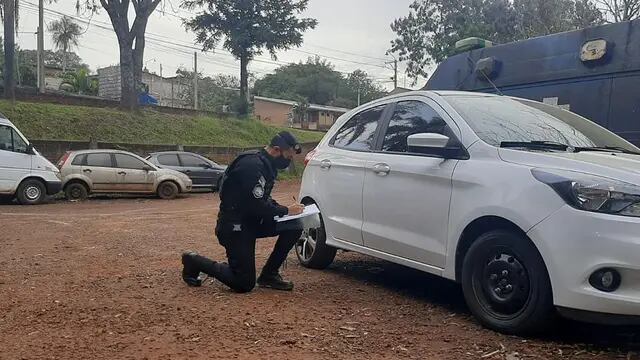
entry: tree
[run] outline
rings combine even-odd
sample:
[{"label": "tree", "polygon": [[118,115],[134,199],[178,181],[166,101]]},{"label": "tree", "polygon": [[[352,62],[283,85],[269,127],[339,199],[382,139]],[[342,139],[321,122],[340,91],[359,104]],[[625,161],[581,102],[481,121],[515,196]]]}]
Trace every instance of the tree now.
[{"label": "tree", "polygon": [[[80,68],[90,69],[88,65],[82,62],[82,59],[74,52],[68,52],[64,54],[62,51],[58,51],[44,50],[44,62],[46,66],[62,68],[63,58],[66,58],[66,69],[74,71]],[[37,63],[37,51],[28,49],[21,50],[18,51],[21,64],[22,63],[35,68]]]},{"label": "tree", "polygon": [[201,44],[204,51],[213,50],[223,40],[223,47],[240,60],[240,93],[242,104],[239,114],[244,115],[248,112],[248,64],[256,56],[261,55],[266,47],[272,58],[276,59],[276,51],[302,45],[302,36],[304,31],[314,28],[317,24],[316,19],[298,17],[306,8],[309,0],[185,0],[181,5],[190,11],[199,8],[203,9],[197,16],[184,22],[185,26],[196,33],[197,42]]},{"label": "tree", "polygon": [[[119,44],[121,80],[121,92],[120,107],[133,110],[138,108],[138,95],[142,88],[142,76],[145,41],[145,34],[149,17],[160,4],[161,0],[99,0],[100,5],[107,11]],[[97,0],[77,0],[76,6],[79,10],[83,6],[93,12],[98,10]],[[130,26],[129,17],[130,4],[133,8],[135,16]]]},{"label": "tree", "polygon": [[78,46],[79,42],[78,43],[79,38],[82,34],[82,30],[80,26],[70,18],[65,16],[59,20],[51,22],[48,26],[48,31],[51,32],[51,36],[55,47],[62,52],[63,57],[62,64],[63,72],[66,72],[67,66],[67,54],[71,48]]},{"label": "tree", "polygon": [[61,85],[61,89],[69,91],[75,93],[83,95],[94,95],[94,96],[98,94],[98,80],[90,77],[87,69],[81,68],[72,73],[67,73]]},{"label": "tree", "polygon": [[640,18],[640,0],[596,0],[599,7],[604,14],[606,19],[610,22],[617,22],[628,21]]},{"label": "tree", "polygon": [[343,100],[341,103],[334,102],[334,105],[339,105],[351,108],[374,100],[385,96],[386,92],[382,87],[377,84],[369,77],[367,73],[361,70],[356,70],[347,76],[339,93],[337,101],[341,98],[347,100],[346,104]]},{"label": "tree", "polygon": [[397,36],[391,43],[390,53],[398,54],[399,60],[407,62],[407,74],[416,81],[420,76],[428,77],[427,69],[455,53],[455,43],[459,40],[472,36],[479,37],[499,43],[503,43],[600,24],[603,21],[592,0],[495,0],[415,0],[410,6],[409,15],[394,21],[390,26]]},{"label": "tree", "polygon": [[[224,112],[228,106],[230,111],[238,112],[239,88],[240,81],[236,76],[221,74],[216,75],[212,77],[204,77],[199,72],[198,77],[198,100],[199,108],[203,110],[217,112]],[[194,90],[192,84],[194,76],[194,72],[182,68],[177,70],[177,77],[179,82],[185,85],[177,96],[185,103],[190,104],[194,104]]]}]

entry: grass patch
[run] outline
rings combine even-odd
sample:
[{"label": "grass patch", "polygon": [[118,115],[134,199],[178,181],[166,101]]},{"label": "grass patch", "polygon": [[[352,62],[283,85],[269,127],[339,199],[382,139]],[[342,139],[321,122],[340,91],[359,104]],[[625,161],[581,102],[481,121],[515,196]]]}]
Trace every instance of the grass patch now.
[{"label": "grass patch", "polygon": [[[100,142],[149,144],[204,145],[242,147],[258,146],[268,143],[277,132],[286,129],[266,125],[256,120],[221,119],[207,116],[192,116],[167,114],[148,109],[144,109],[137,113],[132,113],[109,108],[102,108],[41,103],[16,102],[14,107],[9,101],[1,100],[0,111],[22,131],[28,139],[49,140],[69,140],[86,141],[92,138]],[[318,142],[324,133],[287,129],[292,132],[300,142]]]}]

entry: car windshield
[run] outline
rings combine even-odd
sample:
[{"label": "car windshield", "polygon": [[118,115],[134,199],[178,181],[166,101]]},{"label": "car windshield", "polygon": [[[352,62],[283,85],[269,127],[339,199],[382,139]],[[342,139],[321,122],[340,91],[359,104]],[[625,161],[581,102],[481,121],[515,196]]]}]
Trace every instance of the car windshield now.
[{"label": "car windshield", "polygon": [[456,95],[446,97],[447,100],[482,140],[491,145],[498,146],[507,142],[544,142],[568,145],[572,147],[617,147],[627,151],[636,152],[640,150],[625,140],[579,115],[566,111],[556,107],[532,101],[505,97],[489,96]]}]

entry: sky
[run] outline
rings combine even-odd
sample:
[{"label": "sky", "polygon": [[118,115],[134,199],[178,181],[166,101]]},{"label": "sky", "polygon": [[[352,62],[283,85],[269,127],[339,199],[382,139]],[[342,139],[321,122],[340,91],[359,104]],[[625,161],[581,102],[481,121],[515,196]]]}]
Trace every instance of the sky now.
[{"label": "sky", "polygon": [[[412,0],[310,0],[309,5],[303,16],[318,19],[318,26],[304,34],[304,44],[295,50],[279,52],[275,61],[266,53],[251,63],[249,68],[258,78],[287,63],[304,61],[310,56],[319,55],[334,64],[336,70],[346,73],[359,69],[366,71],[375,81],[388,89],[394,88],[389,79],[394,75],[390,65],[384,63],[394,59],[385,54],[395,36],[390,27],[393,20],[407,15]],[[194,42],[194,33],[187,32],[181,22],[181,18],[189,17],[193,14],[178,7],[179,0],[165,0],[164,9],[160,8],[151,16],[147,30],[147,44],[145,52],[145,65],[148,70],[159,74],[162,66],[162,76],[173,76],[178,67],[193,69],[193,52],[198,51],[198,68],[205,76],[221,73],[239,75],[239,62],[224,50],[202,53]],[[48,23],[59,18],[64,14],[73,16],[85,32],[80,39],[80,45],[75,51],[94,71],[98,68],[119,64],[118,44],[107,14],[104,9],[93,15],[77,13],[75,9],[76,0],[58,0],[57,4],[48,4],[45,0],[45,29]],[[21,0],[19,33],[16,41],[22,49],[36,49],[37,9],[37,0]],[[399,86],[411,88],[411,80],[405,77],[403,64],[399,64]],[[52,49],[50,34],[45,30],[45,49]],[[415,88],[425,84],[418,83]]]}]

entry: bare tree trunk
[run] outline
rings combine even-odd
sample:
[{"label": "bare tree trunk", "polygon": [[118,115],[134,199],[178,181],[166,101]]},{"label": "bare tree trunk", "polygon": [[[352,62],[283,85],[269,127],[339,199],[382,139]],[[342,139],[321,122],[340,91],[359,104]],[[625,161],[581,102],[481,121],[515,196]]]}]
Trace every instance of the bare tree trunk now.
[{"label": "bare tree trunk", "polygon": [[15,101],[15,78],[14,74],[15,62],[15,0],[4,0],[4,51],[5,55],[4,74],[4,98]]},{"label": "bare tree trunk", "polygon": [[134,64],[133,63],[133,51],[130,44],[126,44],[120,46],[120,61],[121,83],[121,95],[120,106],[125,109],[133,111],[137,108],[138,102],[138,95],[135,89],[135,83],[133,73]]},{"label": "bare tree trunk", "polygon": [[68,45],[64,44],[63,49],[63,57],[62,62],[63,74],[67,73],[66,72],[67,62],[67,46]]},{"label": "bare tree trunk", "polygon": [[240,107],[238,110],[238,114],[241,116],[247,115],[248,111],[249,104],[248,79],[248,67],[249,59],[248,55],[244,54],[240,57],[241,63],[240,86]]},{"label": "bare tree trunk", "polygon": [[143,88],[142,78],[143,68],[144,55],[145,43],[145,34],[148,20],[148,16],[141,21],[140,27],[137,29],[137,33],[135,35],[135,46],[133,50],[133,71],[134,83],[137,94],[141,92]]}]

